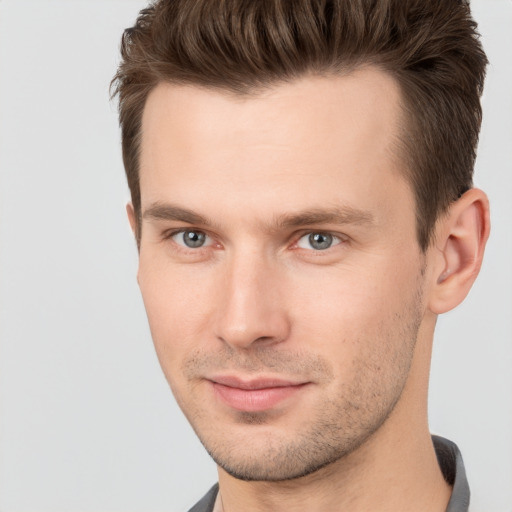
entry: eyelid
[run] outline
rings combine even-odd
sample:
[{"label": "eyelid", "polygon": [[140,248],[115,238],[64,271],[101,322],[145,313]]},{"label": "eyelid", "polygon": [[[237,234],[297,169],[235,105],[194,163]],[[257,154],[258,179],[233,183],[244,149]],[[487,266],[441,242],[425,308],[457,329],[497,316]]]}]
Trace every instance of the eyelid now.
[{"label": "eyelid", "polygon": [[[348,240],[349,238],[340,233],[336,233],[331,231],[319,229],[320,230],[309,230],[301,233],[296,239],[293,245],[293,248],[309,251],[317,253],[326,253],[332,249],[342,244]],[[308,237],[313,234],[330,235],[333,239],[333,244],[329,247],[325,249],[315,249],[311,247],[308,248],[299,246],[299,242],[306,237]]]},{"label": "eyelid", "polygon": [[[306,231],[302,231],[296,235],[290,248],[295,249],[299,249],[311,252],[319,253],[327,253],[332,249],[348,241],[348,237],[344,234],[323,229],[310,229]],[[221,244],[215,240],[215,238],[207,232],[207,230],[187,226],[185,227],[170,229],[162,233],[162,241],[171,240],[181,250],[196,252],[202,249],[216,245],[220,246]],[[298,245],[302,239],[311,235],[312,234],[319,234],[330,235],[333,239],[333,243],[329,248],[323,249],[305,248]],[[182,240],[181,244],[175,237],[186,232],[195,232],[202,233],[206,236],[206,240],[205,244],[199,247],[195,248],[187,246]]]},{"label": "eyelid", "polygon": [[[214,243],[213,237],[210,236],[205,230],[201,229],[197,229],[190,227],[168,230],[163,235],[163,240],[171,240],[175,244],[181,249],[191,251],[196,251],[212,246]],[[199,247],[195,248],[187,246],[184,242],[180,243],[175,237],[178,235],[185,233],[186,232],[193,232],[205,234],[206,240],[205,244]]]}]

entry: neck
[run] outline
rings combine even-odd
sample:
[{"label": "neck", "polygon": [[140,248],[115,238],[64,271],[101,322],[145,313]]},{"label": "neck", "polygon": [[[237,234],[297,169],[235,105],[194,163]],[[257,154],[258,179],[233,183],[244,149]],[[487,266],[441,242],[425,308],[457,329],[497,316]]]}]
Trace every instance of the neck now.
[{"label": "neck", "polygon": [[372,440],[346,458],[303,478],[284,482],[245,482],[236,479],[219,469],[220,495],[224,512],[258,512],[262,511],[289,512],[301,511],[318,512],[327,510],[335,512],[342,511],[360,512],[369,510],[383,512],[409,512],[414,509],[426,512],[445,512],[452,491],[442,476],[428,431],[422,438],[408,436],[393,444],[379,445],[377,450]]}]

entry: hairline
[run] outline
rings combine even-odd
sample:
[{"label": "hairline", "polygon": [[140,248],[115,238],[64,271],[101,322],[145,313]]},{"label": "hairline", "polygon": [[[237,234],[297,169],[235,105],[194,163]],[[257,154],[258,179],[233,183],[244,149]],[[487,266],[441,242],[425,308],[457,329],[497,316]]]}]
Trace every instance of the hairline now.
[{"label": "hairline", "polygon": [[[389,69],[376,58],[369,57],[341,65],[320,67],[299,72],[291,76],[283,76],[263,82],[247,84],[243,87],[239,87],[226,83],[202,83],[198,81],[165,77],[158,78],[147,89],[144,101],[138,111],[139,121],[139,128],[135,141],[136,175],[139,197],[139,205],[135,212],[135,216],[137,223],[136,238],[139,248],[142,231],[142,209],[140,184],[142,135],[144,114],[149,97],[157,87],[164,85],[190,87],[218,93],[234,100],[261,98],[265,92],[269,92],[284,84],[290,84],[309,77],[334,78],[342,76],[349,76],[357,71],[367,68],[372,68],[382,72],[392,79],[397,87],[398,95],[398,116],[395,133],[391,143],[392,149],[389,153],[396,167],[393,168],[409,187],[413,195],[416,221],[416,240],[423,254],[433,244],[435,223],[432,227],[424,244],[419,230],[421,225],[420,217],[422,212],[418,193],[413,181],[414,173],[411,168],[415,163],[415,159],[409,146],[410,138],[407,134],[416,131],[417,128],[413,111],[409,107],[403,85],[396,73]],[[446,212],[446,208],[437,214],[436,221]]]}]

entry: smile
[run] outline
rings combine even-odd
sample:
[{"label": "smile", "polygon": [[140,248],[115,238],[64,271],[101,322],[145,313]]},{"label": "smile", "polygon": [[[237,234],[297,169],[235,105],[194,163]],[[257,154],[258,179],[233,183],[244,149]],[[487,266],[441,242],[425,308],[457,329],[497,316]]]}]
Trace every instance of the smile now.
[{"label": "smile", "polygon": [[220,400],[230,407],[239,411],[250,412],[259,412],[269,410],[276,406],[281,402],[299,393],[309,383],[305,382],[297,383],[276,379],[259,379],[248,381],[244,381],[235,377],[220,377],[210,380],[215,394]]}]

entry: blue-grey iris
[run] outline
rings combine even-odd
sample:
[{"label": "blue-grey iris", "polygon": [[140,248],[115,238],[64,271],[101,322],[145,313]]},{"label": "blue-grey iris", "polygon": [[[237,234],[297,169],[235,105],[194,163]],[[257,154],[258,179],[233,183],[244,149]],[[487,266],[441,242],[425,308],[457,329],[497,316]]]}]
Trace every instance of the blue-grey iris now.
[{"label": "blue-grey iris", "polygon": [[183,231],[183,238],[184,244],[188,247],[193,248],[197,248],[203,246],[206,240],[206,236],[205,233],[198,231]]},{"label": "blue-grey iris", "polygon": [[325,250],[331,247],[333,240],[333,236],[329,234],[323,233],[313,233],[309,235],[309,242],[312,248],[318,250]]}]

